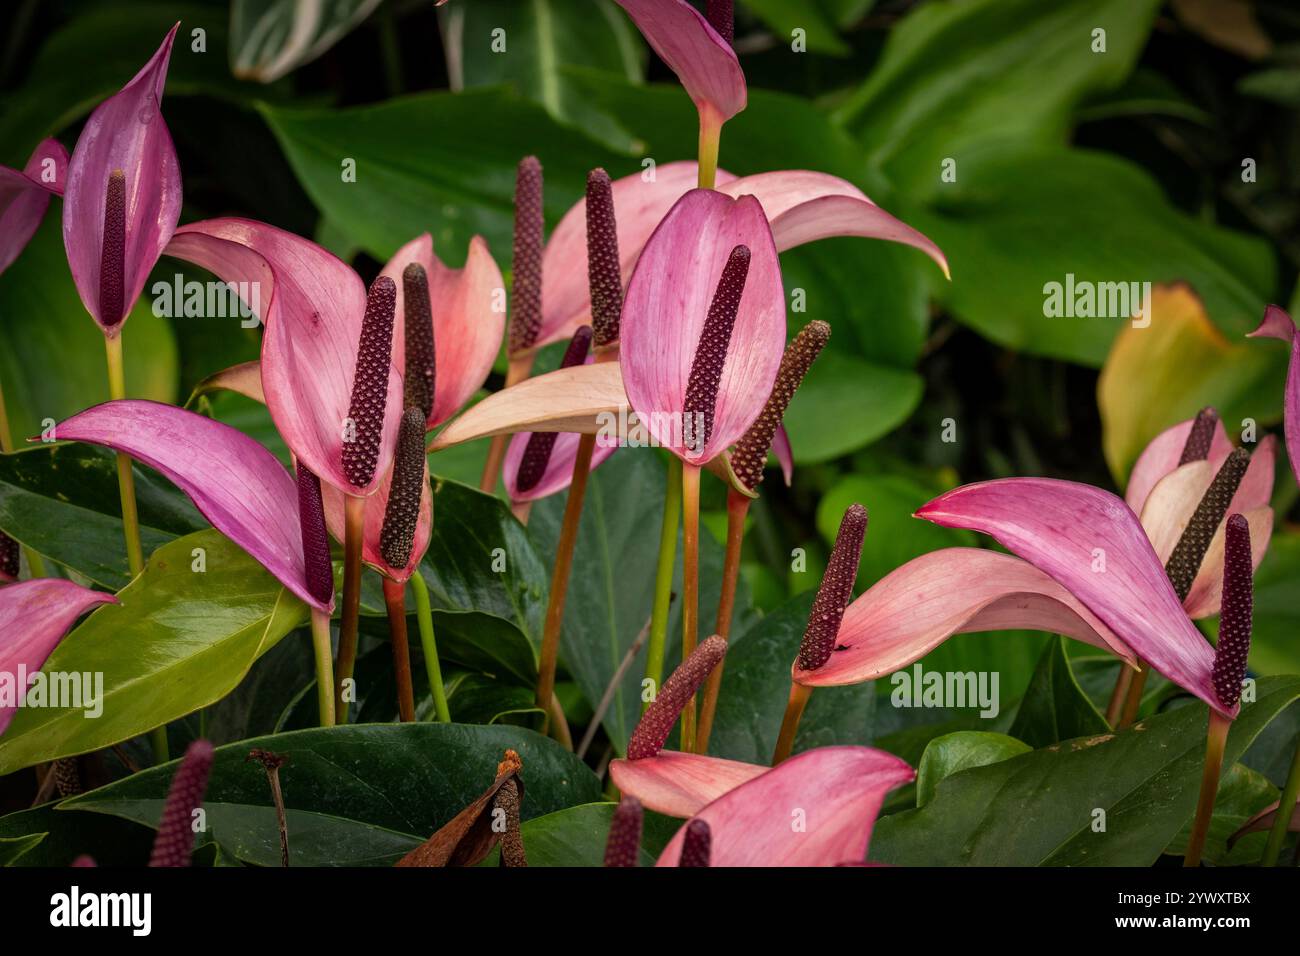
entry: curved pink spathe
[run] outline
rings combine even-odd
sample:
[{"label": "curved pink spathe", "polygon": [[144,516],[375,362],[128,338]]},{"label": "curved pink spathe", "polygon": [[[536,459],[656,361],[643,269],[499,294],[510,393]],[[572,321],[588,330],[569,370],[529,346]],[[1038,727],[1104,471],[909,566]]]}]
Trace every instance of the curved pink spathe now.
[{"label": "curved pink spathe", "polygon": [[775,431],[771,448],[771,454],[776,457],[783,475],[784,482],[788,488],[792,484],[794,465],[792,448],[788,434],[783,424],[780,424]]},{"label": "curved pink spathe", "polygon": [[[70,268],[82,302],[108,336],[116,336],[175,229],[181,211],[182,187],[175,149],[160,110],[168,63],[179,23],[172,28],[153,57],[123,89],[98,106],[85,124],[69,162],[63,209],[63,235]],[[104,317],[99,314],[100,276],[107,184],[111,175],[120,169],[125,177],[126,200],[123,317]]]},{"label": "curved pink spathe", "polygon": [[333,609],[333,597],[327,605],[313,599],[307,587],[296,483],[275,457],[255,440],[222,423],[173,406],[145,400],[118,400],[94,406],[55,426],[58,440],[87,442],[123,452],[157,470],[184,491],[213,526],[255,558],[290,591],[312,607],[328,611]]},{"label": "curved pink spathe", "polygon": [[459,270],[446,267],[434,252],[431,236],[426,232],[407,243],[392,257],[380,273],[394,280],[397,290],[392,362],[400,373],[405,374],[404,328],[405,324],[403,270],[414,261],[425,268],[433,317],[436,372],[434,403],[426,427],[431,428],[443,422],[459,411],[485,382],[500,351],[505,325],[505,299],[502,275],[483,238],[476,236],[470,242],[465,266]]},{"label": "curved pink spathe", "polygon": [[227,282],[238,283],[241,295],[257,292],[259,303],[248,303],[265,322],[260,365],[264,396],[275,425],[293,453],[326,483],[349,495],[367,496],[375,492],[391,465],[403,395],[401,374],[391,367],[378,462],[373,479],[364,487],[351,484],[342,467],[343,435],[350,408],[366,294],[361,278],[345,263],[313,242],[267,224],[235,217],[188,224],[177,230],[166,254],[203,266]]},{"label": "curved pink spathe", "polygon": [[1187,616],[1141,523],[1121,499],[1098,488],[1074,482],[1037,478],[1012,478],[961,486],[919,508],[916,516],[943,526],[965,528],[985,533],[1059,582],[1139,656],[1154,668],[1231,720],[1239,708],[1224,709],[1212,685],[1213,649]]},{"label": "curved pink spathe", "polygon": [[23,250],[39,226],[46,212],[51,195],[62,195],[65,187],[69,155],[57,140],[49,138],[39,143],[22,171],[0,165],[0,273],[4,272]]},{"label": "curved pink spathe", "polygon": [[[416,530],[407,564],[401,568],[393,568],[383,558],[380,546],[381,536],[395,465],[384,476],[366,508],[362,539],[362,558],[364,562],[391,579],[401,582],[409,580],[427,551],[430,543],[433,523],[432,493],[427,467],[422,488]],[[345,504],[343,494],[333,487],[322,485],[322,495],[327,526],[331,535],[338,541],[343,541],[345,536]]]},{"label": "curved pink spathe", "polygon": [[[1172,426],[1159,434],[1148,443],[1133,466],[1125,492],[1125,500],[1134,513],[1141,515],[1148,495],[1160,480],[1178,468],[1182,453],[1195,419],[1189,419]],[[1221,421],[1216,419],[1210,451],[1208,458],[1218,466],[1234,449]]]},{"label": "curved pink spathe", "polygon": [[[42,578],[0,587],[0,674],[17,683],[21,671],[31,677],[39,670],[77,618],[90,609],[106,603],[118,603],[112,594],[90,590],[63,579]],[[0,734],[4,733],[18,709],[15,704],[0,703]]]},{"label": "curved pink spathe", "polygon": [[1006,554],[975,548],[948,548],[922,555],[890,573],[848,605],[838,633],[835,650],[825,665],[812,671],[792,666],[793,680],[812,687],[853,684],[882,677],[914,662],[957,633],[1026,629],[1061,633],[1103,649],[1136,666],[1135,653],[1081,602],[1055,580],[1026,561]]},{"label": "curved pink spathe", "polygon": [[673,817],[684,818],[693,816],[710,803],[739,786],[769,771],[769,767],[709,756],[662,750],[658,755],[637,760],[615,759],[609,764],[611,778],[622,794],[635,796],[647,809]]},{"label": "curved pink spathe", "polygon": [[713,29],[704,16],[684,0],[617,0],[664,63],[674,72],[699,111],[702,125],[707,121],[719,126],[744,109],[747,102],[747,90],[743,71],[730,44]]},{"label": "curved pink spathe", "polygon": [[1250,333],[1251,337],[1272,337],[1288,343],[1291,349],[1284,395],[1284,425],[1287,451],[1290,459],[1293,476],[1300,484],[1300,332],[1289,314],[1276,305],[1268,305],[1260,326]]},{"label": "curved pink spathe", "polygon": [[[915,778],[914,770],[897,756],[867,747],[837,746],[816,749],[795,755],[768,772],[725,793],[694,815],[708,823],[712,835],[710,865],[717,867],[766,866],[835,866],[846,860],[865,860],[874,824],[887,793]],[[687,827],[683,826],[665,848],[656,866],[677,866]]]},{"label": "curved pink spathe", "polygon": [[[557,435],[543,475],[536,485],[526,491],[520,491],[517,483],[519,468],[532,432],[518,432],[511,438],[503,463],[503,484],[511,501],[518,502],[539,500],[567,488],[571,482],[581,436],[573,432],[562,432]],[[594,470],[619,448],[618,439],[598,434],[593,450],[590,469]]]},{"label": "curved pink spathe", "polygon": [[[620,363],[628,401],[657,443],[692,464],[703,465],[735,442],[758,416],[770,392],[785,345],[785,304],[778,257],[766,216],[759,201],[750,195],[734,200],[716,191],[698,189],[688,192],[669,212],[645,246],[628,288],[622,315]],[[733,249],[740,244],[750,248],[750,265],[719,385],[711,434],[701,450],[689,450],[682,435],[686,392],[693,361],[718,280]]]}]

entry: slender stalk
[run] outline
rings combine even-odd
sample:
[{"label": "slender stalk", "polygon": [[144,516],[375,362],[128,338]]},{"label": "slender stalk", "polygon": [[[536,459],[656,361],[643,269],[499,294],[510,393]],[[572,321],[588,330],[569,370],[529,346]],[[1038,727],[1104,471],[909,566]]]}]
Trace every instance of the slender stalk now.
[{"label": "slender stalk", "polygon": [[556,693],[552,691],[548,715],[548,722],[550,726],[550,734],[557,742],[567,750],[572,752],[574,747],[570,729],[560,699]]},{"label": "slender stalk", "polygon": [[[129,566],[133,576],[137,575],[144,569],[131,458],[123,453],[117,453],[117,465],[122,515]],[[126,393],[123,364],[122,339],[119,335],[105,338],[109,391],[111,400],[125,399]]]},{"label": "slender stalk", "polygon": [[415,599],[422,648],[437,718],[440,722],[447,723],[451,722],[440,666],[432,622],[428,588],[418,570],[410,579]]},{"label": "slender stalk", "polygon": [[567,590],[578,533],[583,501],[596,439],[596,435],[583,435],[579,443],[571,482],[568,492],[551,581],[540,655],[539,675],[535,699],[538,707],[548,712],[548,725]]},{"label": "slender stalk", "polygon": [[[505,434],[492,437],[487,457],[480,481],[480,490],[489,494],[494,494],[505,453],[510,436]],[[531,353],[509,360],[504,388],[508,388],[528,378],[534,362],[535,355]]]},{"label": "slender stalk", "polygon": [[[731,488],[728,495],[727,509],[728,513],[727,537],[721,591],[714,632],[728,640],[733,615],[745,523],[751,498]],[[725,662],[725,656],[710,673],[703,695],[696,742],[696,753],[707,754]]]},{"label": "slender stalk", "polygon": [[[699,591],[699,493],[700,467],[683,462],[682,484],[683,498],[683,597],[682,620],[683,624],[682,659],[686,659],[695,649],[698,643]],[[681,717],[681,748],[683,752],[694,752],[696,739],[696,704],[693,696],[686,704]]]},{"label": "slender stalk", "polygon": [[714,189],[719,154],[722,120],[712,108],[706,107],[701,110],[698,149],[698,179],[697,183],[700,188]]},{"label": "slender stalk", "polygon": [[1134,674],[1131,680],[1124,706],[1117,729],[1122,729],[1131,725],[1135,720],[1140,707],[1145,685],[1150,669],[1149,665],[1145,662],[1141,662],[1139,671]]},{"label": "slender stalk", "polygon": [[388,614],[400,721],[412,723],[415,719],[415,708],[405,608],[405,584],[383,577],[382,586]]},{"label": "slender stalk", "polygon": [[1262,859],[1262,865],[1271,867],[1276,865],[1292,819],[1300,791],[1300,740],[1298,740],[1292,763],[1280,799],[1275,820],[1268,839]]},{"label": "slender stalk", "polygon": [[774,753],[772,763],[774,767],[789,757],[792,751],[800,720],[811,694],[812,687],[792,682],[789,698]]},{"label": "slender stalk", "polygon": [[1118,725],[1134,674],[1134,670],[1121,661],[1116,683],[1107,706],[1105,717],[1108,724],[1114,729],[1118,729]]},{"label": "slender stalk", "polygon": [[623,680],[648,637],[650,622],[648,618],[645,624],[624,656],[610,680],[595,710],[587,728],[576,750],[576,754],[580,759],[584,757]]},{"label": "slender stalk", "polygon": [[1214,807],[1221,772],[1226,740],[1232,722],[1215,711],[1211,711],[1208,725],[1206,753],[1199,798],[1183,866],[1191,868],[1199,866]]},{"label": "slender stalk", "polygon": [[348,723],[348,702],[344,700],[345,685],[353,676],[357,651],[362,567],[361,558],[365,512],[368,499],[345,496],[344,577],[338,655],[335,668],[335,703],[336,721],[341,724]]},{"label": "slender stalk", "polygon": [[7,454],[13,451],[13,441],[5,403],[3,388],[4,387],[0,386],[0,452]]},{"label": "slender stalk", "polygon": [[321,727],[335,726],[335,710],[333,668],[329,613],[313,608],[311,615],[311,627],[313,648],[315,659],[319,719]]},{"label": "slender stalk", "polygon": [[[672,597],[672,583],[676,557],[676,545],[682,501],[682,463],[675,455],[669,455],[667,478],[655,581],[654,599],[646,658],[646,678],[656,693],[662,682],[669,614]],[[642,710],[649,706],[650,701],[643,699]]]}]

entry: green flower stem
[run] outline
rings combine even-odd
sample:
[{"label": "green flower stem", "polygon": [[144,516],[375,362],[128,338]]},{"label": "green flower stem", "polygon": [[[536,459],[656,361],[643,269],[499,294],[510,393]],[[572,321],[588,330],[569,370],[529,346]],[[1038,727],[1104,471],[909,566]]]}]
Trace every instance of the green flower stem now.
[{"label": "green flower stem", "polygon": [[315,659],[319,720],[322,727],[334,726],[335,719],[333,666],[330,625],[330,616],[327,612],[312,608],[311,616],[311,627],[313,648]]},{"label": "green flower stem", "polygon": [[[7,455],[14,450],[12,435],[4,398],[3,388],[0,386],[0,451]],[[23,550],[26,555],[30,571],[31,577],[44,577],[48,575],[40,554],[35,550],[24,545]]]},{"label": "green flower stem", "polygon": [[437,718],[440,722],[447,723],[451,722],[440,666],[431,616],[429,593],[425,582],[417,569],[410,580],[416,604],[417,618],[422,648]]},{"label": "green flower stem", "polygon": [[[700,466],[687,463],[683,465],[683,593],[682,620],[683,624],[682,659],[689,657],[697,648],[699,627],[699,496]],[[683,710],[681,718],[681,750],[685,753],[694,753],[696,748],[696,702],[693,696]]]},{"label": "green flower stem", "polygon": [[335,668],[335,716],[338,723],[348,723],[348,702],[344,699],[346,687],[344,683],[352,678],[357,654],[362,566],[362,548],[366,504],[369,499],[345,495],[344,575],[338,656]]},{"label": "green flower stem", "polygon": [[719,154],[722,119],[712,107],[703,107],[700,112],[699,140],[698,145],[698,188],[714,189]]},{"label": "green flower stem", "polygon": [[[129,567],[133,576],[139,575],[144,568],[131,458],[123,453],[117,453],[117,465],[121,505]],[[122,339],[120,335],[105,338],[110,400],[120,400],[126,398],[126,393],[123,364]]]},{"label": "green flower stem", "polygon": [[[661,685],[664,666],[668,620],[672,594],[672,582],[676,556],[676,545],[682,502],[682,462],[674,455],[670,455],[661,529],[650,630],[647,647],[646,678],[656,693]],[[650,704],[643,696],[643,711]]]},{"label": "green flower stem", "polygon": [[1276,865],[1291,821],[1300,791],[1300,740],[1298,740],[1289,773],[1282,792],[1275,820],[1268,839],[1262,860],[1262,865],[1271,867]]},{"label": "green flower stem", "polygon": [[1198,803],[1184,860],[1184,867],[1194,868],[1199,866],[1212,816],[1218,789],[1227,737],[1232,722],[1212,709],[1209,718],[1205,761]]}]

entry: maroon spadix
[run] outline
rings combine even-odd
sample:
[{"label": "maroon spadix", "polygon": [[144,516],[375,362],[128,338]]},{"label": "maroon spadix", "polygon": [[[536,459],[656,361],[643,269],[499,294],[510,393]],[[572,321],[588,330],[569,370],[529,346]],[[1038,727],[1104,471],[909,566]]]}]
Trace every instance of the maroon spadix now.
[{"label": "maroon spadix", "polygon": [[683,409],[682,433],[685,446],[696,453],[708,444],[713,427],[719,387],[735,322],[749,269],[750,251],[747,246],[739,245],[732,249],[718,282],[690,369]]},{"label": "maroon spadix", "polygon": [[165,803],[152,850],[150,867],[189,867],[194,839],[193,818],[195,810],[201,808],[214,758],[214,748],[209,741],[201,739],[191,743],[174,775]]},{"label": "maroon spadix", "polygon": [[420,263],[412,262],[403,271],[404,334],[405,360],[405,384],[404,406],[421,408],[428,420],[433,408],[436,380],[436,357],[431,306],[427,275]]},{"label": "maroon spadix", "polygon": [[386,404],[394,325],[396,286],[392,279],[381,275],[370,287],[360,336],[356,369],[349,408],[350,434],[342,449],[342,462],[345,475],[354,486],[363,487],[373,480],[377,466]]},{"label": "maroon spadix", "polygon": [[508,353],[513,357],[530,349],[536,342],[542,323],[542,260],[544,243],[543,192],[543,173],[541,164],[535,156],[527,156],[518,163],[516,180],[514,238],[513,243],[511,311],[508,338]]},{"label": "maroon spadix", "polygon": [[1196,416],[1185,442],[1179,461],[1179,467],[1194,461],[1202,461],[1208,459],[1218,421],[1218,413],[1214,408],[1206,406]]},{"label": "maroon spadix", "polygon": [[716,634],[699,644],[664,683],[657,695],[642,716],[630,739],[626,755],[628,760],[637,760],[656,756],[662,749],[672,728],[687,705],[711,672],[723,658],[727,649],[727,641]]},{"label": "maroon spadix", "polygon": [[[516,479],[516,489],[521,492],[527,492],[534,488],[545,474],[558,434],[554,432],[537,432],[530,435],[520,462]],[[560,364],[561,369],[582,365],[586,360],[593,338],[593,330],[591,326],[582,325],[576,330],[568,345]]]},{"label": "maroon spadix", "polygon": [[1185,601],[1190,591],[1214,536],[1227,511],[1249,465],[1250,453],[1239,447],[1227,456],[1195,510],[1166,563],[1166,572],[1180,600]]},{"label": "maroon spadix", "polygon": [[419,407],[409,407],[402,416],[394,459],[394,469],[380,536],[380,552],[385,562],[394,569],[404,569],[409,562],[418,523],[421,498],[425,482],[426,460],[424,442],[426,414]]},{"label": "maroon spadix", "polygon": [[709,825],[705,820],[697,818],[687,822],[678,867],[710,867],[711,847],[711,831]]},{"label": "maroon spadix", "polygon": [[734,44],[734,0],[707,0],[706,9],[706,17],[709,23],[718,34],[730,44]]},{"label": "maroon spadix", "polygon": [[812,607],[797,659],[797,666],[803,670],[815,670],[826,663],[834,650],[845,610],[851,600],[868,522],[868,511],[861,505],[855,503],[847,509],[842,519],[828,563]]},{"label": "maroon spadix", "polygon": [[298,499],[307,588],[312,597],[324,604],[330,604],[334,595],[334,582],[328,535],[324,513],[320,479],[299,460],[297,464],[297,481]]},{"label": "maroon spadix", "polygon": [[610,178],[603,168],[591,170],[587,180],[585,208],[587,235],[588,273],[595,348],[604,349],[618,342],[623,295],[614,204]]},{"label": "maroon spadix", "polygon": [[634,867],[638,866],[643,820],[643,808],[641,802],[634,796],[624,795],[614,813],[607,838],[604,860],[604,867]]},{"label": "maroon spadix", "polygon": [[126,197],[124,172],[119,169],[110,174],[106,187],[100,269],[99,298],[100,319],[106,328],[111,328],[124,320],[126,224]]},{"label": "maroon spadix", "polygon": [[1223,592],[1218,633],[1212,676],[1216,693],[1223,705],[1230,708],[1239,701],[1246,672],[1252,628],[1253,598],[1253,573],[1249,522],[1240,514],[1232,514],[1225,525]]}]

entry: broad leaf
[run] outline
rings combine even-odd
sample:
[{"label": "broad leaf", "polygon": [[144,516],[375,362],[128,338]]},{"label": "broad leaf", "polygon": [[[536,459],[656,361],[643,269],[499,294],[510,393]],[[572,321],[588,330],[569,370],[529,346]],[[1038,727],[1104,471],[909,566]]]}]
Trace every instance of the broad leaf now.
[{"label": "broad leaf", "polygon": [[1027,691],[1021,701],[1010,734],[1033,747],[1045,747],[1073,738],[1107,733],[1110,729],[1103,716],[1084,692],[1075,678],[1065,651],[1064,637],[1054,636],[1046,646]]},{"label": "broad leaf", "polygon": [[379,6],[381,0],[333,0],[305,4],[290,0],[233,0],[231,7],[230,46],[230,65],[235,77],[269,83],[319,56],[336,43]]},{"label": "broad leaf", "polygon": [[950,776],[971,768],[985,766],[1031,751],[1032,747],[1014,737],[997,733],[973,731],[960,731],[936,738],[927,745],[917,769],[916,790],[916,806],[923,807],[932,799],[940,783]]},{"label": "broad leaf", "polygon": [[[529,867],[603,867],[605,847],[616,804],[612,803],[592,803],[569,808],[524,822],[521,826],[521,835]],[[498,866],[500,853],[498,847],[487,856],[480,866]],[[642,844],[639,866],[652,866],[655,859]]]}]

